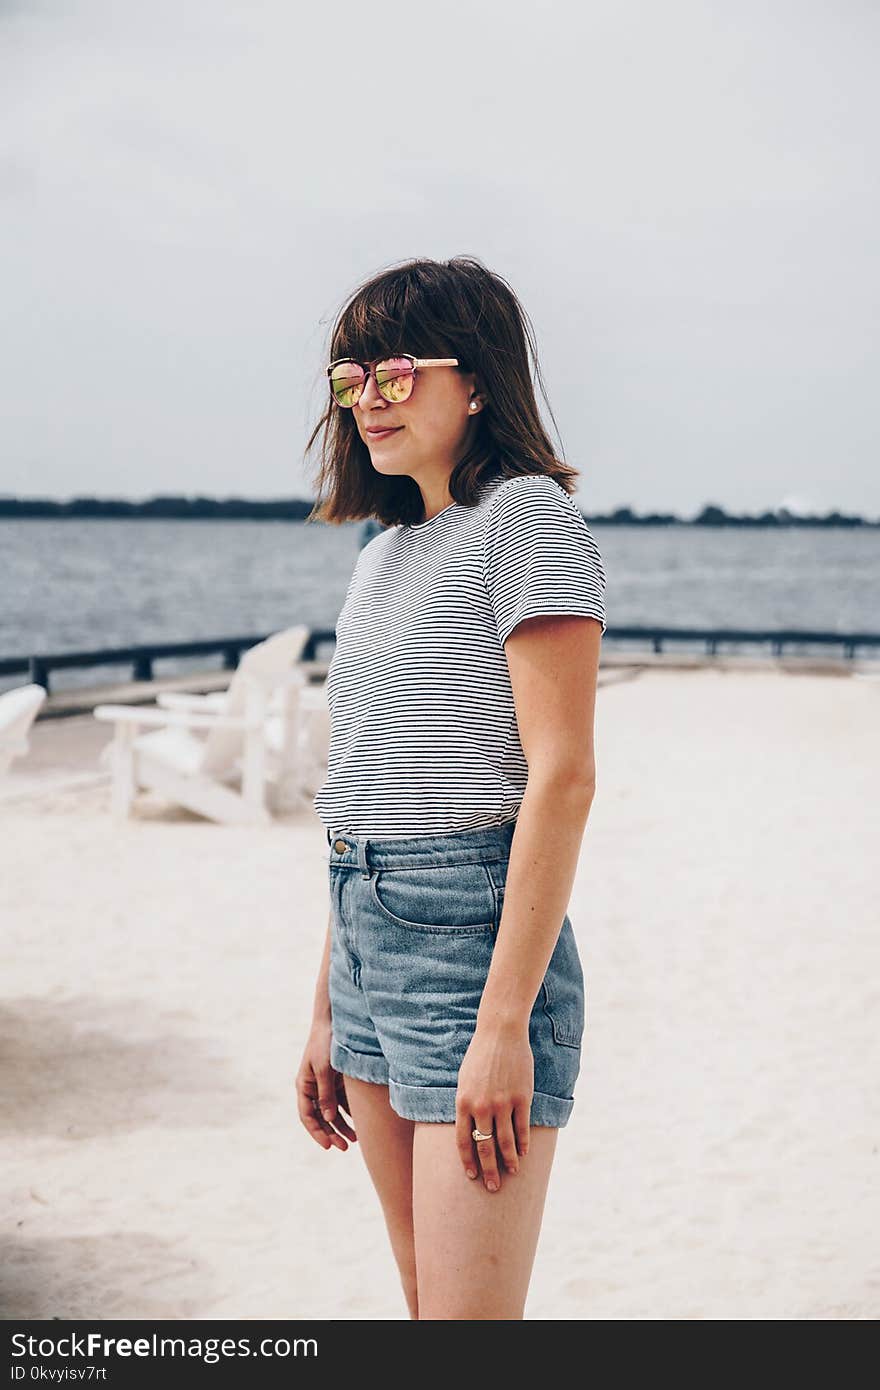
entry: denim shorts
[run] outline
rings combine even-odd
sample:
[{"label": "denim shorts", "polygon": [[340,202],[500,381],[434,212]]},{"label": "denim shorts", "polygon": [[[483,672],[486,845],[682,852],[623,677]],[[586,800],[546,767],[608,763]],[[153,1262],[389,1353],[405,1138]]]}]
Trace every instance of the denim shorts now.
[{"label": "denim shorts", "polygon": [[[419,837],[375,838],[346,832],[328,833],[331,934],[329,989],[332,1020],[331,1065],[341,1073],[389,1087],[390,1105],[399,1116],[419,1121],[455,1122],[458,1072],[474,1030],[502,912],[510,847],[516,821],[501,826]],[[530,1125],[565,1126],[573,1106],[573,1089],[579,1071],[584,1020],[584,979],[571,921],[566,916],[529,1018],[529,1038],[534,1060],[534,1088]]]}]

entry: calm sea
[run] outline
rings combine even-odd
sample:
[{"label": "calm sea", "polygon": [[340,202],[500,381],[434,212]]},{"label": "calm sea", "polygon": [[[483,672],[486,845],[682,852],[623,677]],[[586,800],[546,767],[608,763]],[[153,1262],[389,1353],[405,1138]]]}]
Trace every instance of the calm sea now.
[{"label": "calm sea", "polygon": [[[296,622],[333,629],[361,541],[361,526],[279,521],[86,519],[0,521],[0,657],[110,646],[267,633]],[[602,553],[607,573],[608,647],[612,646],[614,625],[642,624],[732,626],[874,632],[880,629],[880,530],[823,529],[757,530],[596,525],[590,526]],[[52,688],[60,690],[128,678],[128,668],[111,667],[53,673]],[[220,658],[156,662],[157,676],[221,666]],[[21,683],[22,677],[0,677],[0,690]]]}]

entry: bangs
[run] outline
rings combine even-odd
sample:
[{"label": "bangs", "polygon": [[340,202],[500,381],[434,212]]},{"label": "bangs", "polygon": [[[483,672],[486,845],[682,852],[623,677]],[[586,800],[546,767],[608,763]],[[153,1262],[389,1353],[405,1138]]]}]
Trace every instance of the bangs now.
[{"label": "bangs", "polygon": [[424,289],[412,277],[398,273],[364,286],[340,314],[334,334],[331,349],[331,358],[349,357],[366,364],[405,352],[421,357],[456,355],[433,312]]}]

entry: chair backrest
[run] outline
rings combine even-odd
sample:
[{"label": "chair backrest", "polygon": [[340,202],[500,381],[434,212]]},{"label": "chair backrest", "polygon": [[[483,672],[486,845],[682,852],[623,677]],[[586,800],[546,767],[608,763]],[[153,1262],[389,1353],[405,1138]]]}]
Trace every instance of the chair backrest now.
[{"label": "chair backrest", "polygon": [[[265,691],[266,700],[270,696],[274,680],[284,677],[301,655],[309,636],[308,625],[298,624],[273,635],[249,649],[243,654],[228,686],[224,715],[244,716],[248,711],[249,694],[260,700],[259,690]],[[200,769],[211,776],[227,770],[243,751],[244,734],[242,730],[220,727],[209,731]]]},{"label": "chair backrest", "polygon": [[32,723],[47,694],[44,687],[35,683],[30,683],[0,694],[0,776],[6,772],[14,758],[28,751],[28,734]]}]

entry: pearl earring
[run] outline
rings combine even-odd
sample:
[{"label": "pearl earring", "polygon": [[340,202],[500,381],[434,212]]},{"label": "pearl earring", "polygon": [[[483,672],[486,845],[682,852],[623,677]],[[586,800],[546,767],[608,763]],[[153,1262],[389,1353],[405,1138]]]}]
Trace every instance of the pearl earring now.
[{"label": "pearl earring", "polygon": [[469,409],[472,411],[476,409],[477,407],[477,403],[473,401],[469,403]]}]

